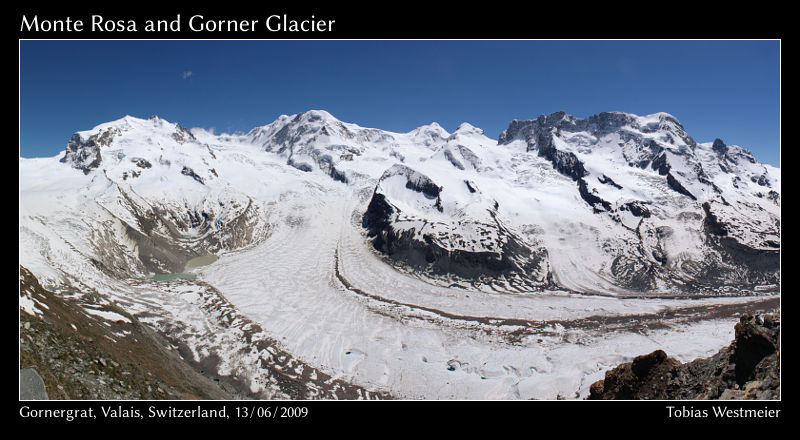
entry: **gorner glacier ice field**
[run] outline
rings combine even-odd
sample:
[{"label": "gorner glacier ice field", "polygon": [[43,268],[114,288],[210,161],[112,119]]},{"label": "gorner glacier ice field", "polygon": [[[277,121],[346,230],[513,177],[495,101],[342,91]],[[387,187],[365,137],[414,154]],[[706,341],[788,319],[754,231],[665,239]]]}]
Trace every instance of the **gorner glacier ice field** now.
[{"label": "gorner glacier ice field", "polygon": [[[176,344],[188,362],[214,358],[214,374],[237,378],[240,397],[262,399],[284,398],[517,399],[580,399],[608,369],[658,348],[684,362],[712,354],[731,341],[738,314],[776,309],[780,300],[780,169],[757,161],[747,149],[719,141],[697,144],[674,116],[664,113],[641,116],[613,111],[581,119],[559,112],[529,120],[514,120],[496,140],[466,122],[450,133],[435,123],[401,134],[341,122],[326,112],[314,110],[277,119],[245,134],[216,134],[200,129],[189,130],[157,117],[142,119],[128,116],[75,134],[59,156],[19,160],[19,264],[46,288],[79,305],[94,316],[113,321],[139,320]],[[20,312],[36,316],[46,307],[23,288],[20,292]],[[207,265],[186,264],[211,254]]]}]

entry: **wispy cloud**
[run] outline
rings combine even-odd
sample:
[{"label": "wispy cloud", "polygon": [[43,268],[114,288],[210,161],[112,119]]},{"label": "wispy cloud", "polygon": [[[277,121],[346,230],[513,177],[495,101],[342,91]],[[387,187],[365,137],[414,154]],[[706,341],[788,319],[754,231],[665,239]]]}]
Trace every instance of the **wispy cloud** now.
[{"label": "wispy cloud", "polygon": [[187,79],[191,77],[192,77],[193,73],[192,71],[184,71],[181,75],[182,79]]},{"label": "wispy cloud", "polygon": [[618,59],[616,65],[617,71],[625,76],[629,77],[634,76],[637,72],[638,68],[637,64],[635,60],[629,57],[623,57]]}]

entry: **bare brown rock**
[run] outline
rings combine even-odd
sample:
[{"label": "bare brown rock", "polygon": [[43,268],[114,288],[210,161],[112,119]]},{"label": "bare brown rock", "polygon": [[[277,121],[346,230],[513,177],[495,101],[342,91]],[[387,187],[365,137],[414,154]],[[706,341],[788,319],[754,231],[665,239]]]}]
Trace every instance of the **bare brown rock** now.
[{"label": "bare brown rock", "polygon": [[729,345],[711,357],[682,364],[661,350],[636,357],[632,362],[626,363],[606,372],[605,379],[591,384],[589,400],[629,400],[652,399],[666,400],[691,399],[756,399],[763,400],[780,398],[780,314],[771,314],[760,318],[748,314],[741,317],[735,328],[735,340]]}]

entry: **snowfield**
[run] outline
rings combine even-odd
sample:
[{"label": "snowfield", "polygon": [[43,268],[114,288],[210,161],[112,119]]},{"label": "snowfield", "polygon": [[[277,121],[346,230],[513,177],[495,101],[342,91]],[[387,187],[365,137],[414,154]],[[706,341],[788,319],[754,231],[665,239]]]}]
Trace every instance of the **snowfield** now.
[{"label": "snowfield", "polygon": [[[62,154],[52,158],[20,159],[20,262],[47,288],[83,304],[88,314],[108,320],[128,319],[107,307],[119,307],[164,335],[195,363],[214,359],[217,374],[237,378],[249,398],[298,398],[285,390],[281,377],[303,384],[303,398],[520,399],[582,399],[607,369],[659,348],[683,362],[711,355],[730,342],[739,312],[763,312],[779,307],[780,169],[758,163],[747,150],[720,142],[696,144],[672,115],[600,114],[582,121],[559,112],[530,121],[513,121],[497,142],[466,122],[451,134],[435,123],[402,134],[343,123],[322,110],[278,118],[243,135],[216,135],[154,118],[146,120],[128,116],[75,134]],[[197,280],[152,281],[153,274],[196,273]],[[40,305],[20,291],[20,312],[34,314]],[[190,267],[186,263],[211,254],[220,258],[207,266]]]}]

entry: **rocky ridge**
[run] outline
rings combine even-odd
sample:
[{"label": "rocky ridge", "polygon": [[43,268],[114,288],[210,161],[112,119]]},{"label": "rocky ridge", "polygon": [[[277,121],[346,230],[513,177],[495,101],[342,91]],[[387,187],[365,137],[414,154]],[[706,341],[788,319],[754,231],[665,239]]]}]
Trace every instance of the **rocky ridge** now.
[{"label": "rocky ridge", "polygon": [[763,316],[743,315],[735,326],[735,340],[713,356],[683,364],[660,350],[634,358],[632,362],[626,363],[606,372],[605,378],[592,384],[588,400],[649,400],[718,399],[722,400],[749,399],[767,400],[780,399],[780,312]]}]

